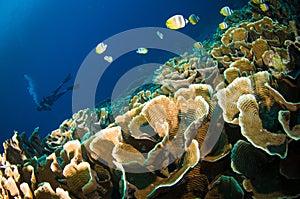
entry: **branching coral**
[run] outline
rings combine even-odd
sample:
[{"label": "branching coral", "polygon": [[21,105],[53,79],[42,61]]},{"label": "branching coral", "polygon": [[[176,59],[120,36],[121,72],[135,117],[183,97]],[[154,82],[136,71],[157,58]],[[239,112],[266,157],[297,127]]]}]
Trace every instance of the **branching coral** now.
[{"label": "branching coral", "polygon": [[[106,185],[100,184],[106,180],[99,176],[106,171],[105,170],[101,171],[97,168],[97,172],[91,168],[89,163],[84,160],[81,153],[81,144],[78,140],[74,140],[68,142],[45,159],[45,156],[39,158],[39,160],[35,159],[27,159],[25,164],[22,163],[19,167],[10,164],[6,159],[2,159],[2,168],[6,170],[3,175],[1,172],[1,177],[4,187],[3,191],[7,190],[7,192],[3,192],[2,195],[5,199],[5,195],[15,196],[17,198],[74,198],[74,195],[79,196],[82,198],[97,198],[111,195],[112,184],[105,182]],[[56,158],[58,154],[61,158]],[[52,189],[52,188],[56,188],[56,192]]]}]

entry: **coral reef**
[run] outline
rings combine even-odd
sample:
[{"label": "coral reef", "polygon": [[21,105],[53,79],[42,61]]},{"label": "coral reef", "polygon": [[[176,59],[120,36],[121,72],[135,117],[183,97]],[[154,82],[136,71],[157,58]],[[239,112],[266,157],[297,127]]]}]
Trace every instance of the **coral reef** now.
[{"label": "coral reef", "polygon": [[[221,45],[216,45],[211,51],[212,56],[216,59],[226,68],[231,67],[231,64],[243,58],[247,60],[250,64],[245,72],[251,73],[271,68],[277,72],[288,72],[294,69],[290,63],[292,59],[289,54],[286,41],[291,40],[296,37],[290,27],[280,24],[265,16],[265,17],[257,21],[251,22],[246,21],[239,24],[235,27],[230,28],[221,36]],[[243,67],[242,64],[234,64]]]},{"label": "coral reef", "polygon": [[223,20],[231,26],[226,30],[219,30],[215,35],[213,40],[195,44],[192,53],[186,53],[168,60],[154,72],[152,83],[139,87],[122,101],[111,103],[109,99],[97,105],[95,109],[86,109],[78,111],[41,140],[38,126],[27,139],[26,133],[15,132],[12,138],[3,143],[4,152],[0,157],[0,197],[5,199],[16,198],[36,199],[55,198],[73,199],[82,198],[224,198],[300,198],[300,176],[299,172],[300,160],[300,66],[299,7],[296,1],[264,0],[269,9],[262,10],[256,1],[250,1],[244,8],[235,11]]}]

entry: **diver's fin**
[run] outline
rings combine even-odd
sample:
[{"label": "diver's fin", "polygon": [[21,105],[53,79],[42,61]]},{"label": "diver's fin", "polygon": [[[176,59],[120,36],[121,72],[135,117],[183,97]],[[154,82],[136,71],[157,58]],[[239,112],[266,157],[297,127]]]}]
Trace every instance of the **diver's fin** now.
[{"label": "diver's fin", "polygon": [[77,85],[70,86],[65,89],[67,90],[71,90],[79,88],[79,84],[75,84]]},{"label": "diver's fin", "polygon": [[68,74],[68,75],[63,82],[63,84],[67,82],[71,79],[71,74]]}]

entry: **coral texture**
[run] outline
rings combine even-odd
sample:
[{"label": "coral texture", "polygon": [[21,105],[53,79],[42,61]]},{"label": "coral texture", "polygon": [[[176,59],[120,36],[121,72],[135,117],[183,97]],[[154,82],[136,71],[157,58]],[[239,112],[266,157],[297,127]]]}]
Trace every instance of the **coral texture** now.
[{"label": "coral texture", "polygon": [[25,133],[14,132],[13,137],[3,143],[4,152],[0,157],[0,198],[6,199],[17,198],[35,199],[56,198],[70,199],[85,198],[206,198],[300,198],[300,142],[300,67],[299,6],[297,1],[267,0],[263,2],[270,8],[264,11],[258,1],[251,0],[244,8],[235,11],[223,20],[230,26],[225,30],[218,30],[213,39],[191,45],[192,53],[186,52],[165,62],[153,74],[152,82],[137,89],[120,101],[113,103],[108,100],[98,104],[96,108],[80,110],[43,138],[39,138],[39,128],[35,129],[28,138]]}]

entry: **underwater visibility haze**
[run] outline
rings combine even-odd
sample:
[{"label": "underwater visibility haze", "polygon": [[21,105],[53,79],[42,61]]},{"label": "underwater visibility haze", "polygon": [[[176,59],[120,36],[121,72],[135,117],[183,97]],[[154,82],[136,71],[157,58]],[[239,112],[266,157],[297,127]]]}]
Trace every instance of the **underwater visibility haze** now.
[{"label": "underwater visibility haze", "polygon": [[[195,39],[203,39],[216,30],[218,22],[224,19],[219,13],[219,9],[224,5],[229,3],[240,9],[247,2],[233,1],[220,1],[219,7],[208,2],[199,4],[196,0],[183,3],[179,1],[133,1],[129,3],[125,1],[108,1],[90,0],[74,3],[66,1],[36,1],[32,0],[24,1],[14,0],[10,1],[2,0],[0,4],[0,23],[1,31],[0,35],[1,81],[0,90],[2,94],[1,101],[1,115],[2,131],[1,142],[12,136],[13,130],[31,132],[36,126],[40,126],[40,130],[43,136],[47,134],[63,120],[72,114],[70,93],[62,97],[53,107],[52,112],[36,112],[36,105],[26,89],[28,85],[24,76],[31,77],[38,99],[48,95],[60,84],[67,75],[71,73],[73,81],[81,64],[89,52],[100,42],[118,33],[135,28],[146,27],[165,27],[165,21],[171,16],[177,13],[189,16],[190,13],[195,13],[201,16],[201,20],[197,26],[188,26],[182,31]],[[118,70],[127,70],[134,65],[146,62],[151,62],[151,57],[162,64],[170,57],[152,56],[149,52],[148,57],[134,57],[135,63],[129,63],[130,56],[121,62],[123,66],[117,66],[113,69],[115,74]],[[99,94],[100,100],[109,96],[112,83],[106,83],[111,87]],[[211,11],[215,14],[210,15]]]},{"label": "underwater visibility haze", "polygon": [[63,0],[0,0],[0,111],[0,141],[3,145],[0,157],[0,198],[25,198],[29,199],[60,198],[206,198],[300,198],[300,110],[300,39],[299,35],[300,9],[297,0],[237,0],[201,1],[197,0],[127,1],[90,0],[74,2]]}]

